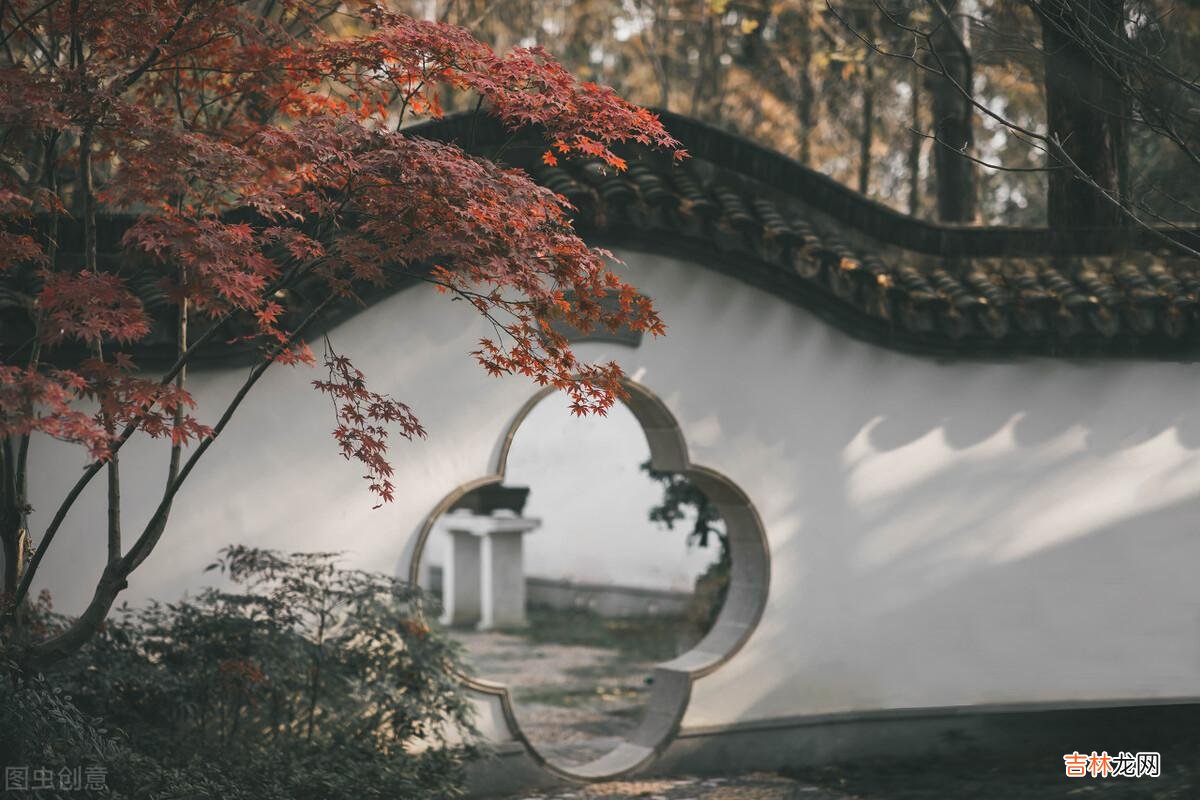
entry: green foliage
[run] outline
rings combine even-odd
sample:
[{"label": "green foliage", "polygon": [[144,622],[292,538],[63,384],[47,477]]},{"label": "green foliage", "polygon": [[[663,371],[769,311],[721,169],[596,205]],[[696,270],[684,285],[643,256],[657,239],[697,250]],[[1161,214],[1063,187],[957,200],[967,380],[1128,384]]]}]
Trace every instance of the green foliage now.
[{"label": "green foliage", "polygon": [[696,579],[694,594],[685,613],[687,623],[691,628],[707,633],[713,626],[726,598],[730,579],[731,563],[727,548],[722,548],[721,558],[710,564],[706,571]]},{"label": "green foliage", "polygon": [[[459,689],[457,647],[422,621],[420,590],[392,577],[337,567],[334,553],[289,554],[231,546],[210,569],[218,569],[233,583],[229,590],[207,589],[191,600],[123,610],[83,652],[56,667],[50,678],[64,694],[48,693],[35,681],[19,689],[18,718],[3,729],[28,742],[47,742],[77,764],[91,753],[109,765],[108,783],[114,796],[297,799],[452,797],[461,795],[463,763],[474,751],[470,706]],[[64,723],[53,729],[34,724],[53,701],[70,694],[79,710],[63,710]],[[121,732],[122,748],[102,750],[103,730],[88,735],[84,724],[97,717]]]},{"label": "green foliage", "polygon": [[710,539],[715,538],[722,550],[721,560],[727,560],[727,543],[723,522],[715,505],[711,503],[706,495],[681,473],[654,470],[647,460],[639,468],[663,486],[663,497],[660,504],[651,508],[649,514],[650,521],[664,524],[668,530],[674,530],[675,524],[694,516],[688,542],[702,547],[709,547]]},{"label": "green foliage", "polygon": [[696,581],[694,596],[686,612],[687,621],[691,627],[706,634],[715,622],[726,596],[730,577],[731,563],[727,533],[719,511],[703,491],[694,485],[684,474],[654,470],[648,460],[640,465],[640,469],[663,486],[663,496],[661,502],[649,510],[649,521],[663,523],[670,531],[676,524],[692,518],[692,528],[688,537],[688,543],[707,548],[711,539],[716,540],[720,548],[719,556]]},{"label": "green foliage", "polygon": [[0,766],[33,765],[57,769],[86,764],[110,763],[122,756],[122,749],[100,720],[84,715],[60,688],[51,686],[41,675],[20,683],[0,679]]}]

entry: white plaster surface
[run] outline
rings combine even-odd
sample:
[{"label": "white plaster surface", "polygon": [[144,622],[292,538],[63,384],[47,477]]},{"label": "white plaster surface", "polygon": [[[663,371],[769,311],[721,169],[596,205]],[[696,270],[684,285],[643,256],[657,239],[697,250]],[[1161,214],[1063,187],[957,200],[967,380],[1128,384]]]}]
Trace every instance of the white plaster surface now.
[{"label": "white plaster surface", "polygon": [[[990,703],[1200,695],[1200,535],[1200,368],[1184,363],[1032,359],[1010,364],[947,363],[903,355],[852,340],[804,311],[724,276],[657,257],[623,252],[628,278],[658,301],[670,334],[633,350],[614,345],[580,345],[585,358],[614,358],[671,408],[689,442],[694,462],[723,472],[746,492],[762,517],[772,553],[771,593],[759,628],[736,657],[696,683],[684,725],[707,725],[830,711]],[[159,548],[131,581],[129,600],[170,599],[213,578],[200,572],[219,546],[232,542],[293,549],[345,550],[348,565],[405,572],[413,538],[428,511],[452,488],[492,471],[498,438],[534,387],[520,379],[489,379],[467,356],[487,327],[467,309],[419,288],[399,294],[338,328],[332,340],[365,370],[374,387],[409,401],[429,430],[428,441],[395,444],[397,502],[374,512],[356,468],[335,456],[329,403],[308,387],[313,371],[284,368],[271,372],[178,500],[172,525]],[[41,576],[64,613],[80,610],[101,567],[105,533],[98,480],[64,529]],[[34,451],[34,533],[41,529],[84,461],[72,448],[42,445]],[[143,523],[159,490],[165,445],[140,444],[124,453],[126,526]],[[196,375],[194,385],[211,421],[243,373]]]}]

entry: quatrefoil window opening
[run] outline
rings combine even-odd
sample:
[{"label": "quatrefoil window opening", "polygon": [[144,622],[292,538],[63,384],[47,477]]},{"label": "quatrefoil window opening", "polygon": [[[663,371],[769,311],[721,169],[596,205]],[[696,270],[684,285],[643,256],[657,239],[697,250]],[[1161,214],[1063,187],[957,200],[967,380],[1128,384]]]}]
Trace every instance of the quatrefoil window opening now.
[{"label": "quatrefoil window opening", "polygon": [[606,418],[570,419],[561,396],[542,391],[523,407],[501,439],[495,472],[455,489],[433,510],[422,529],[414,557],[414,577],[441,597],[444,609],[441,621],[462,644],[473,672],[463,678],[471,689],[499,696],[514,734],[540,764],[571,778],[605,777],[630,770],[657,753],[675,733],[687,705],[692,681],[718,667],[740,647],[760,614],[767,586],[767,550],[760,522],[742,491],[716,472],[690,464],[681,431],[663,404],[643,386],[628,382],[629,401]]}]

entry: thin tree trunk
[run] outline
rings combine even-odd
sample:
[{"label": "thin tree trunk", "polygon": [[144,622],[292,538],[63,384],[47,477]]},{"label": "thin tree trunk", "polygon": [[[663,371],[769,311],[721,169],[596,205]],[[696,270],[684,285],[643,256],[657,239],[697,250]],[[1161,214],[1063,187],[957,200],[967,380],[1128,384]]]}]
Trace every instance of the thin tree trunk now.
[{"label": "thin tree trunk", "polygon": [[861,194],[867,194],[869,190],[871,167],[871,151],[874,135],[874,105],[875,93],[873,65],[868,60],[864,67],[864,83],[862,91],[862,115],[860,127],[859,150],[858,190]]},{"label": "thin tree trunk", "polygon": [[705,14],[702,23],[701,43],[697,68],[698,74],[693,90],[690,106],[690,115],[699,119],[710,121],[703,114],[702,102],[706,93],[712,93],[715,89],[715,75],[717,67],[716,63],[714,21],[710,15]]},{"label": "thin tree trunk", "polygon": [[[660,66],[660,82],[661,106],[663,110],[670,110],[671,72],[671,52],[670,1],[656,3],[655,26],[661,33],[661,40],[657,46],[657,59]],[[652,30],[649,35],[654,35]]]},{"label": "thin tree trunk", "polygon": [[[656,0],[651,9],[652,21],[648,28],[643,30],[641,38],[646,56],[654,72],[658,90],[658,108],[669,111],[670,99],[670,83],[668,58],[670,34],[668,17],[669,13],[669,4]],[[645,10],[639,2],[638,8],[639,16],[645,22]]]},{"label": "thin tree trunk", "polygon": [[909,177],[908,212],[911,216],[917,216],[920,211],[921,191],[920,168],[921,151],[925,140],[921,133],[921,107],[922,99],[920,89],[921,84],[919,67],[914,63],[910,79],[911,94],[910,117],[911,132],[907,162]]},{"label": "thin tree trunk", "polygon": [[[158,506],[138,538],[123,557],[106,565],[96,585],[92,599],[82,614],[64,630],[33,646],[29,653],[31,667],[43,669],[76,651],[86,643],[101,625],[119,594],[126,588],[128,577],[148,556],[164,533],[175,497],[195,466],[226,427],[241,403],[284,348],[292,346],[307,328],[335,298],[331,293],[315,306],[283,342],[278,343],[250,373],[228,404],[213,429],[213,433],[197,446],[174,480],[168,485]],[[26,573],[19,588],[27,591],[30,575]]]},{"label": "thin tree trunk", "polygon": [[[3,559],[3,571],[0,575],[0,594],[15,597],[21,578],[27,550],[29,546],[28,527],[27,471],[30,437],[28,433],[19,437],[15,455],[11,448],[10,440],[5,440],[4,458],[0,476],[3,506],[0,510],[0,555]],[[51,195],[58,197],[57,148],[60,135],[57,131],[48,135],[43,148],[41,180]],[[53,270],[57,260],[58,246],[59,214],[53,206],[49,213],[45,251],[49,269]],[[26,369],[36,371],[39,367],[41,351],[41,312],[39,307],[34,316],[34,336]],[[28,417],[33,414],[34,409],[29,405],[21,412]]]},{"label": "thin tree trunk", "polygon": [[19,575],[20,512],[16,495],[16,456],[12,446],[12,438],[5,438],[0,447],[0,502],[3,506],[0,510],[0,545],[2,552],[4,570],[2,592],[9,597],[15,596]]},{"label": "thin tree trunk", "polygon": [[806,5],[801,17],[802,28],[799,55],[800,59],[799,72],[799,100],[797,112],[799,125],[799,160],[803,165],[812,166],[811,146],[812,132],[814,126],[813,115],[815,100],[815,89],[811,69],[813,46],[813,29],[811,12]]},{"label": "thin tree trunk", "polygon": [[[319,699],[322,671],[323,639],[326,621],[326,616],[324,608],[319,616],[319,620],[311,670],[312,677],[307,712],[306,741],[311,743],[314,731],[316,711]],[[322,597],[322,604],[327,603],[327,599]]]},{"label": "thin tree trunk", "polygon": [[931,51],[927,59],[928,66],[943,73],[930,75],[929,87],[936,141],[933,164],[936,180],[938,219],[951,222],[970,222],[976,218],[976,180],[974,163],[962,156],[974,148],[973,111],[969,96],[972,91],[973,67],[967,47],[966,28],[958,15],[958,0],[945,0],[934,4],[933,30],[929,40]]}]

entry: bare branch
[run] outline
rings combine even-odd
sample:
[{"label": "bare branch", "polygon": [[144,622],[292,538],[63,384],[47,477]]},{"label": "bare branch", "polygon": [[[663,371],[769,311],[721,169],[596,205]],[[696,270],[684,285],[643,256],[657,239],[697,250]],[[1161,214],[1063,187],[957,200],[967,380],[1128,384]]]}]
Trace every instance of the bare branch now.
[{"label": "bare branch", "polygon": [[[1125,204],[1100,185],[1067,154],[1060,143],[1048,134],[1043,134],[1021,125],[1003,116],[977,100],[969,90],[953,79],[937,51],[929,41],[930,33],[899,22],[895,23],[905,30],[911,32],[918,41],[923,40],[935,63],[932,67],[915,56],[921,49],[919,44],[915,45],[913,53],[897,53],[883,48],[871,39],[862,35],[834,6],[831,0],[826,0],[826,7],[835,18],[870,49],[880,55],[913,63],[920,69],[948,80],[976,110],[1011,132],[1028,145],[1045,153],[1059,165],[1069,169],[1075,177],[1099,193],[1106,203],[1113,205],[1125,217],[1157,239],[1194,257],[1200,258],[1200,251],[1169,235],[1158,227],[1149,224]],[[890,19],[896,19],[876,0],[872,2]]]}]

